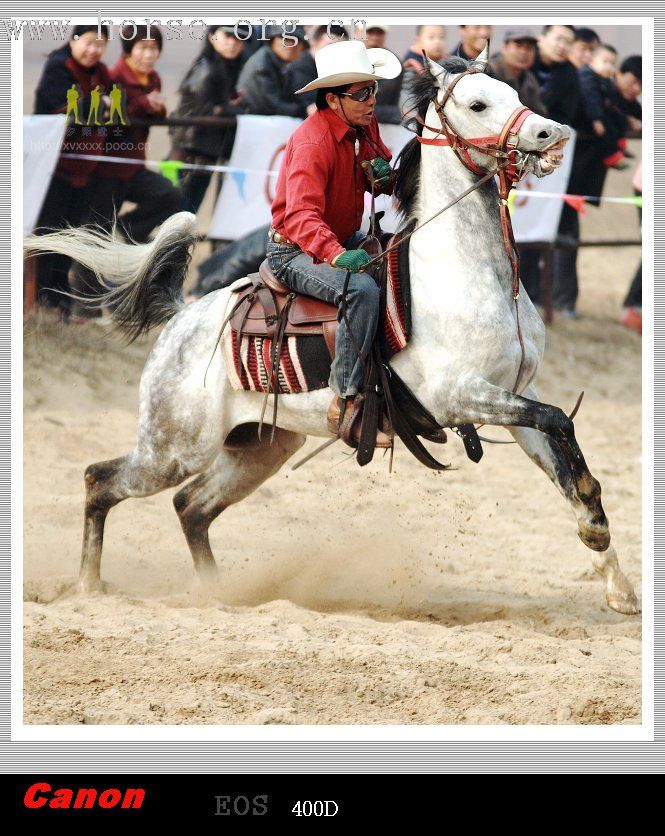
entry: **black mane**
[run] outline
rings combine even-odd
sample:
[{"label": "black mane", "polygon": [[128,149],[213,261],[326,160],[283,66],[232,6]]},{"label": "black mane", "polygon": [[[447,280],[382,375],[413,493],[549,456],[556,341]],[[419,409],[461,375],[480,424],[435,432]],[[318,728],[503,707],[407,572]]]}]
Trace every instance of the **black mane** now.
[{"label": "black mane", "polygon": [[[419,166],[421,155],[421,145],[415,137],[403,147],[396,161],[397,177],[394,189],[394,195],[399,203],[399,212],[403,219],[409,218],[412,214],[419,187]],[[433,76],[428,71],[415,76],[409,85],[409,95],[405,104],[405,110],[415,111],[421,119],[425,118],[427,110],[439,87]],[[474,61],[468,61],[458,56],[448,56],[441,65],[446,72],[452,74],[459,74],[473,66]],[[422,134],[422,125],[414,118],[406,121],[404,125],[418,135]]]}]

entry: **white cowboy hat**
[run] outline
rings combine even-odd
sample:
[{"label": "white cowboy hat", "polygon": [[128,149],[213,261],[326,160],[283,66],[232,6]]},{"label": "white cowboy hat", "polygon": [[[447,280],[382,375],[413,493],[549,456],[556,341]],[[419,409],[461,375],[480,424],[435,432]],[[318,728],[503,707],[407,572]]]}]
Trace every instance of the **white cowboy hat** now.
[{"label": "white cowboy hat", "polygon": [[328,87],[334,87],[363,81],[397,78],[402,69],[400,60],[388,50],[381,48],[366,48],[361,40],[349,40],[330,44],[319,50],[315,56],[317,78],[296,92],[297,94]]}]

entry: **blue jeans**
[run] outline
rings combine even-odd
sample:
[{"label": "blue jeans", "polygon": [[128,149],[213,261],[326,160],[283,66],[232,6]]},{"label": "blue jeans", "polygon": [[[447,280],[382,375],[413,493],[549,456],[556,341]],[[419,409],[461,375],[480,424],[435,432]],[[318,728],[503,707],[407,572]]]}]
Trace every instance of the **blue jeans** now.
[{"label": "blue jeans", "polygon": [[[314,264],[312,258],[297,247],[269,242],[266,251],[273,273],[292,290],[321,299],[340,306],[346,271],[333,267],[326,263]],[[356,342],[365,357],[369,355],[376,331],[379,314],[379,288],[372,277],[364,273],[355,273],[350,276],[347,292],[347,318]],[[341,397],[357,395],[361,387],[363,378],[363,368],[347,329],[346,324],[342,318],[337,328],[335,358],[332,364],[329,385],[334,392]],[[362,233],[355,233],[347,244],[347,248],[353,249],[362,238]]]}]

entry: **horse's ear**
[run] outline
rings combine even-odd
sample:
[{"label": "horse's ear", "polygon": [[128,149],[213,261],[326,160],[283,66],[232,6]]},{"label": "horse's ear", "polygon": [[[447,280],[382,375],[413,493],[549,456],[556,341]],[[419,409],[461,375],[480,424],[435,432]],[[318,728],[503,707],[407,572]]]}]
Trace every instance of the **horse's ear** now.
[{"label": "horse's ear", "polygon": [[446,73],[443,67],[428,57],[424,49],[422,55],[425,69],[433,76],[439,87],[444,88],[443,80]]},{"label": "horse's ear", "polygon": [[489,40],[487,40],[484,48],[475,60],[473,66],[483,72],[485,72],[487,68],[489,60]]}]

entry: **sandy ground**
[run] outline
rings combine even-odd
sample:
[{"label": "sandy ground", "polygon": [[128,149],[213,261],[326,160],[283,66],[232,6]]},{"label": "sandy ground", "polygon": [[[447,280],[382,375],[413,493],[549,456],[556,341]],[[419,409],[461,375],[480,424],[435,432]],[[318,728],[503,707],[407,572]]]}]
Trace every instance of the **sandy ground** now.
[{"label": "sandy ground", "polygon": [[[480,465],[469,463],[457,438],[436,451],[457,468],[441,475],[427,470],[399,448],[392,476],[381,458],[361,471],[337,446],[295,473],[287,466],[242,504],[227,510],[211,529],[212,545],[221,567],[220,588],[199,590],[169,492],[149,499],[128,501],[112,511],[107,523],[102,573],[110,592],[84,598],[71,593],[80,555],[84,466],[122,454],[134,446],[139,378],[151,341],[128,347],[96,325],[63,326],[43,312],[26,320],[24,414],[25,722],[62,724],[401,723],[639,723],[641,708],[641,621],[610,612],[569,508],[544,475],[515,446],[487,446]],[[558,320],[549,332],[546,359],[538,381],[541,398],[570,410],[582,388],[587,392],[575,428],[591,471],[603,484],[603,500],[623,568],[639,592],[641,577],[641,339],[618,324],[622,299],[640,254],[633,248],[581,252],[580,322]],[[612,207],[582,220],[589,236],[628,237],[637,233],[633,207]],[[613,175],[607,193],[628,194],[628,175]]]}]

